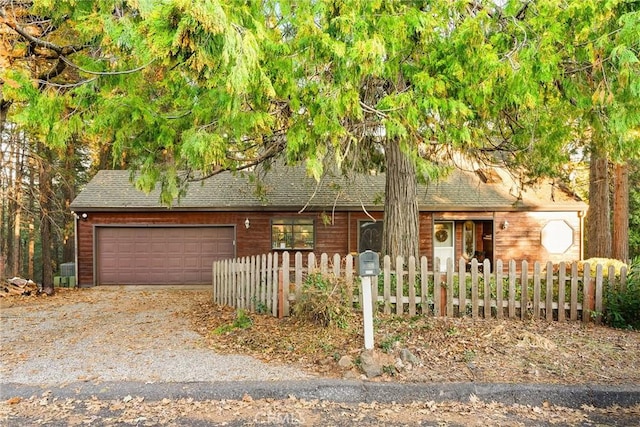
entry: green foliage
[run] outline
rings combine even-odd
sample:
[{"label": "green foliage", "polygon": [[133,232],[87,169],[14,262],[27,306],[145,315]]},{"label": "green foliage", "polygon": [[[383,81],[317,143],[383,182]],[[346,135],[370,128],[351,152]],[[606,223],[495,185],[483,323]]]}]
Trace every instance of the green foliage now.
[{"label": "green foliage", "polygon": [[252,301],[255,306],[255,312],[259,314],[264,314],[268,313],[268,308],[265,302],[260,301],[259,302],[257,297],[252,297]]},{"label": "green foliage", "polygon": [[[640,256],[640,187],[636,185],[630,185],[629,192],[629,253],[631,260]],[[640,161],[635,161],[629,164],[629,183],[636,183],[640,182]]]},{"label": "green foliage", "polygon": [[640,258],[636,258],[632,263],[625,288],[607,289],[605,297],[606,305],[606,309],[604,318],[606,324],[616,328],[624,328],[640,330]]},{"label": "green foliage", "polygon": [[248,329],[253,325],[253,321],[250,316],[246,311],[242,309],[237,309],[234,321],[230,324],[222,325],[214,329],[213,333],[218,335],[228,333],[236,329]]},{"label": "green foliage", "polygon": [[308,274],[304,281],[300,298],[293,307],[293,313],[296,317],[310,321],[315,324],[326,327],[331,326],[336,326],[340,328],[346,328],[349,324],[349,319],[353,313],[352,307],[348,300],[347,295],[349,294],[346,282],[344,280],[326,277],[319,273]]},{"label": "green foliage", "polygon": [[383,338],[381,342],[380,343],[380,347],[384,353],[390,353],[396,345],[397,343],[401,342],[402,337],[401,336],[397,334],[392,334],[394,335],[389,335]]}]

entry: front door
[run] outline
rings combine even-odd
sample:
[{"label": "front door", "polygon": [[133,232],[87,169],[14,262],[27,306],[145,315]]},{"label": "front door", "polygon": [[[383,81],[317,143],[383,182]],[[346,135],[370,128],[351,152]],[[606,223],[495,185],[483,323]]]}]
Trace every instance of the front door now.
[{"label": "front door", "polygon": [[455,256],[454,239],[454,222],[436,222],[434,228],[434,258],[439,260],[439,267],[440,271],[444,271],[446,268],[447,260],[450,259],[453,261]]}]

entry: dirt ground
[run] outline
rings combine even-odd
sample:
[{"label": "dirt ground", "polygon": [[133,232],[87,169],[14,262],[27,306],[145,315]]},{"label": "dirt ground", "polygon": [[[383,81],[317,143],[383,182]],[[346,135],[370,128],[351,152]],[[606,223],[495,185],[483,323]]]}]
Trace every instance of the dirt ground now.
[{"label": "dirt ground", "polygon": [[[384,364],[384,374],[376,380],[419,382],[462,382],[466,381],[514,383],[609,384],[640,384],[640,332],[616,329],[578,322],[559,322],[458,318],[409,317],[385,316],[378,314],[374,320],[375,346]],[[251,318],[245,327],[232,327],[239,324],[236,310],[206,301],[195,306],[193,311],[189,313],[195,328],[210,341],[210,345],[220,352],[241,352],[265,360],[297,364],[308,370],[330,377],[358,377],[361,373],[358,368],[359,356],[363,347],[362,318],[355,312],[346,327],[323,327],[292,317],[280,319],[267,315],[247,313],[241,316]],[[338,363],[343,356],[348,356],[354,363],[343,367]],[[403,356],[407,350],[416,357],[411,364]]]},{"label": "dirt ground", "polygon": [[[384,373],[373,381],[444,382],[600,384],[615,385],[640,383],[640,333],[575,322],[511,321],[382,316],[378,314],[374,322],[376,350],[384,362]],[[549,401],[538,407],[482,401],[470,396],[468,402],[438,402],[428,401],[399,404],[364,403],[351,404],[301,400],[294,397],[282,400],[244,398],[240,401],[199,401],[167,398],[159,402],[145,401],[142,397],[128,396],[121,400],[71,399],[60,400],[52,398],[45,389],[41,395],[0,402],[0,425],[78,425],[90,423],[101,425],[293,425],[414,425],[418,423],[435,425],[634,425],[640,417],[640,404],[629,408],[560,407]],[[204,337],[209,346],[219,353],[251,355],[266,362],[284,363],[324,377],[339,378],[362,378],[359,357],[363,345],[361,319],[355,312],[342,327],[321,327],[295,317],[280,319],[267,315],[241,312],[212,304],[206,291],[198,290],[188,293],[194,299],[180,315],[189,320],[192,328]],[[61,289],[53,297],[37,296],[0,298],[0,309],[18,306],[28,310],[94,300],[101,296],[89,289],[75,290]],[[129,312],[145,310],[143,292],[139,297],[132,293],[125,298],[118,298],[119,310]],[[110,326],[97,321],[86,328],[97,332]],[[401,357],[408,352],[416,358]],[[167,308],[173,302],[167,297]]]}]

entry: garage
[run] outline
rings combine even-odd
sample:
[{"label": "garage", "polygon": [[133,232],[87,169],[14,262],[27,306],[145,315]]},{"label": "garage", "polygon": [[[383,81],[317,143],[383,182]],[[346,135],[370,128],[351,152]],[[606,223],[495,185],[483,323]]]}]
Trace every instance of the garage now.
[{"label": "garage", "polygon": [[175,285],[210,284],[212,264],[214,260],[233,258],[235,254],[234,247],[234,227],[228,226],[102,226],[96,228],[96,269],[97,285]]}]

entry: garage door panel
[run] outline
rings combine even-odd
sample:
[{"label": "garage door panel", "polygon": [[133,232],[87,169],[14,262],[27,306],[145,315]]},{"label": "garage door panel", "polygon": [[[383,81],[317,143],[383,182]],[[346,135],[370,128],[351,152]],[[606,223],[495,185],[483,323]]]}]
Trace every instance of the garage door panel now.
[{"label": "garage door panel", "polygon": [[175,256],[171,256],[164,259],[161,265],[161,266],[166,268],[169,269],[174,269],[183,268],[185,260],[183,258],[179,258]]},{"label": "garage door panel", "polygon": [[198,270],[201,268],[202,264],[200,259],[195,257],[189,257],[184,260],[184,265],[185,269],[194,269]]},{"label": "garage door panel", "polygon": [[226,259],[234,256],[234,227],[100,227],[96,229],[96,259],[98,284],[211,284],[211,264],[218,259]]},{"label": "garage door panel", "polygon": [[189,242],[184,242],[183,251],[187,254],[199,254],[203,252],[201,249],[202,245],[201,243],[188,241]]}]

